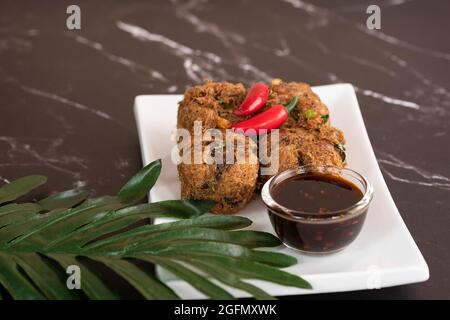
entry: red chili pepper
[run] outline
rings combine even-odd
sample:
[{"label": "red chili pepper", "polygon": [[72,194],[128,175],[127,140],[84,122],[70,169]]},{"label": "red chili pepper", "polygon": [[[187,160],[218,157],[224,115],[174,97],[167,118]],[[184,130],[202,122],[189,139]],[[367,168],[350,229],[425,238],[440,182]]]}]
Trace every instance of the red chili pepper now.
[{"label": "red chili pepper", "polygon": [[232,130],[242,132],[247,135],[260,134],[260,130],[264,130],[266,132],[279,128],[289,117],[289,113],[293,110],[297,103],[298,99],[295,95],[287,106],[279,105],[275,105],[271,107],[263,112],[247,120],[242,121],[237,123],[232,126]]},{"label": "red chili pepper", "polygon": [[268,96],[269,94],[269,90],[268,86],[261,82],[260,82],[253,85],[250,89],[246,97],[242,103],[238,108],[234,110],[234,114],[241,117],[249,115],[257,111],[263,107],[267,101]]}]

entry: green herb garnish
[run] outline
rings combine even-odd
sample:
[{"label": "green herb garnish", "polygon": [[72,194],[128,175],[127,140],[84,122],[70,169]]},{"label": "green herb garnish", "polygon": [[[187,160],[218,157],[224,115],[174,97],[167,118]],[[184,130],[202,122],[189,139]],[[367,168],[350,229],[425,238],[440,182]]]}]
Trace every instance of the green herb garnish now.
[{"label": "green herb garnish", "polygon": [[326,124],[328,122],[329,118],[329,114],[324,114],[326,115],[322,115],[321,117],[323,121],[323,124]]},{"label": "green herb garnish", "polygon": [[307,120],[314,118],[316,116],[316,112],[313,110],[309,109],[305,111],[305,116]]},{"label": "green herb garnish", "polygon": [[286,106],[286,108],[288,112],[289,115],[293,110],[297,104],[298,100],[298,97],[297,96],[293,96],[291,100]]},{"label": "green herb garnish", "polygon": [[343,163],[347,162],[346,161],[346,150],[344,145],[339,143],[335,144],[334,146],[340,153]]}]

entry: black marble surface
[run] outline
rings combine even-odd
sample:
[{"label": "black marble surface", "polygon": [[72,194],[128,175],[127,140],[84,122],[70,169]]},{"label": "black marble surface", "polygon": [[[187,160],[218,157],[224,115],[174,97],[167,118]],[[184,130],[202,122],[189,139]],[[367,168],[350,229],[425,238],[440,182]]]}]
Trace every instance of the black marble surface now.
[{"label": "black marble surface", "polygon": [[[82,185],[97,195],[115,193],[125,181],[142,166],[132,108],[133,98],[139,94],[162,93],[181,93],[186,86],[199,82],[204,78],[250,83],[275,77],[308,82],[315,85],[349,81],[356,87],[366,126],[387,183],[404,220],[429,264],[431,276],[428,282],[378,290],[293,298],[362,298],[415,299],[450,298],[450,280],[448,274],[450,259],[450,80],[449,1],[441,0],[327,1],[323,0],[201,1],[2,1],[0,7],[0,180],[7,181],[27,174],[40,173],[49,176],[49,183],[41,190],[42,194]],[[69,31],[66,27],[66,7],[75,2],[82,8],[81,30]],[[369,31],[366,27],[366,7],[374,3],[381,7],[381,31]]]}]

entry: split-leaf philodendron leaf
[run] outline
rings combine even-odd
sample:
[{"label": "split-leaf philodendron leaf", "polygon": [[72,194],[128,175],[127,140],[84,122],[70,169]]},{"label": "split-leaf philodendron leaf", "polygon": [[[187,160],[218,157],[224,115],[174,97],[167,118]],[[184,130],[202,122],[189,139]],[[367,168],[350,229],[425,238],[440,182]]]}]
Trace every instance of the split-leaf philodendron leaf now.
[{"label": "split-leaf philodendron leaf", "polygon": [[[13,203],[13,201],[46,182],[46,178],[42,176],[27,176],[0,187],[0,298],[27,299],[117,299],[121,297],[114,287],[94,265],[100,263],[137,290],[146,299],[179,299],[177,293],[154,275],[150,269],[145,267],[148,262],[166,269],[175,276],[185,281],[209,298],[218,299],[233,299],[232,295],[219,283],[245,291],[256,298],[268,299],[272,296],[245,280],[257,279],[300,288],[311,288],[310,284],[301,278],[280,269],[296,264],[296,259],[284,254],[254,249],[281,245],[280,241],[269,233],[244,230],[239,230],[252,224],[248,218],[237,216],[218,216],[206,214],[215,203],[209,201],[189,200],[173,200],[144,204],[136,204],[147,194],[158,178],[161,168],[161,161],[157,160],[146,166],[123,187],[116,196],[105,196],[87,200],[87,192],[80,190],[69,190],[38,201],[25,203]],[[81,289],[69,290],[66,281],[68,276],[66,272],[68,266],[79,266],[81,273]],[[155,225],[145,224],[132,228],[127,228],[144,219],[152,219],[162,217],[177,218],[173,221]]]}]

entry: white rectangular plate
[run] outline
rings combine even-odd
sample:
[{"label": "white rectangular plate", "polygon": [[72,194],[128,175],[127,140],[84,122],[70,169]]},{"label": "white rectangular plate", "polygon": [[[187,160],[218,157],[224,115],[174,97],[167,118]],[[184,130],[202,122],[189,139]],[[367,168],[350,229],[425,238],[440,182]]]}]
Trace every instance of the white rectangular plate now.
[{"label": "white rectangular plate", "polygon": [[[312,88],[330,109],[332,125],[344,130],[346,138],[348,167],[354,169],[367,177],[374,187],[374,197],[364,226],[359,236],[351,245],[341,252],[326,256],[316,257],[304,255],[285,247],[275,248],[275,251],[286,253],[296,257],[300,263],[285,270],[303,277],[313,285],[313,291],[277,285],[261,281],[251,281],[269,293],[276,296],[300,294],[336,292],[387,287],[424,281],[429,278],[428,266],[403,221],[385,183],[367,134],[354,89],[351,84],[336,84]],[[176,167],[170,160],[171,150],[174,144],[171,138],[171,133],[176,127],[177,102],[182,99],[182,95],[144,95],[135,97],[135,112],[144,165],[161,157],[163,166],[160,178],[150,193],[151,201],[178,199],[180,195],[180,187]],[[251,229],[274,233],[261,200],[257,198],[238,214],[250,218],[253,222]],[[183,281],[173,279],[167,282],[181,297],[194,299],[205,297]],[[239,297],[246,297],[246,293],[236,290],[230,290]]]}]

